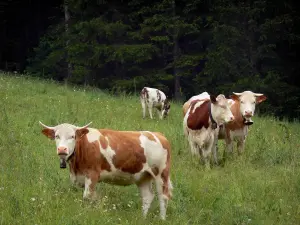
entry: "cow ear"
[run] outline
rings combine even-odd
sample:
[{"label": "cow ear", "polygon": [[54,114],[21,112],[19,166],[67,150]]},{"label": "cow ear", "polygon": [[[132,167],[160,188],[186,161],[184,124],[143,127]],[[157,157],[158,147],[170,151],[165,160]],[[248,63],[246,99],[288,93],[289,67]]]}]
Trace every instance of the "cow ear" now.
[{"label": "cow ear", "polygon": [[210,99],[213,104],[217,103],[217,100],[215,96],[214,95],[210,95]]},{"label": "cow ear", "polygon": [[266,100],[268,98],[264,95],[260,96],[257,96],[256,99],[256,103],[258,104]]},{"label": "cow ear", "polygon": [[76,132],[76,139],[80,139],[81,138],[90,131],[86,128],[80,128],[82,129],[77,129]]},{"label": "cow ear", "polygon": [[52,129],[46,128],[45,127],[42,131],[43,134],[47,137],[53,140],[54,138],[55,140],[55,131]]},{"label": "cow ear", "polygon": [[239,96],[238,96],[234,94],[233,94],[229,96],[232,100],[239,101]]}]

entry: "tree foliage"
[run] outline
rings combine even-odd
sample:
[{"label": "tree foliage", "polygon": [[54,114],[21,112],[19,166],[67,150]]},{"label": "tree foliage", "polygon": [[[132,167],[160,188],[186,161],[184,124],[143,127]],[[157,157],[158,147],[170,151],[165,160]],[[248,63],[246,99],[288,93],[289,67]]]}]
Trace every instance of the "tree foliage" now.
[{"label": "tree foliage", "polygon": [[[78,84],[92,85],[101,88],[122,91],[138,91],[144,86],[153,86],[161,89],[171,96],[179,84],[182,95],[188,97],[206,91],[216,94],[223,93],[228,96],[232,91],[252,90],[256,92],[264,92],[268,97],[268,101],[262,105],[261,111],[270,112],[277,116],[289,116],[290,118],[299,116],[300,88],[300,80],[297,76],[299,69],[296,53],[299,43],[299,19],[293,6],[287,1],[255,0],[243,2],[239,1],[219,0],[208,1],[196,0],[166,0],[158,1],[132,0],[128,2],[118,1],[111,2],[105,1],[68,0],[71,17],[67,34],[63,22],[50,26],[48,31],[40,40],[39,46],[35,50],[35,55],[30,60],[28,70],[33,74],[46,77]],[[72,72],[71,77],[67,77],[67,63],[72,64]]]}]

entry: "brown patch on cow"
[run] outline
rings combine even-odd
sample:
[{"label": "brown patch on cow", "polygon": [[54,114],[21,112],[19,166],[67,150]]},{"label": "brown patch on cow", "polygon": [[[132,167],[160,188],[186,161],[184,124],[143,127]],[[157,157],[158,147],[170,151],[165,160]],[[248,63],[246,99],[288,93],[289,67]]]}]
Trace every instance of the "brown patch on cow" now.
[{"label": "brown patch on cow", "polygon": [[76,138],[76,139],[80,139],[81,138],[89,132],[90,131],[86,128],[82,128],[84,129],[77,129],[75,134]]},{"label": "brown patch on cow", "polygon": [[107,149],[108,145],[108,143],[104,136],[102,134],[100,137],[100,141],[99,139],[102,150],[103,149]]},{"label": "brown patch on cow", "polygon": [[[187,123],[188,128],[192,129],[193,130],[199,130],[203,128],[203,127],[208,128],[209,126],[209,104],[211,104],[211,102],[206,100],[207,101],[197,100],[193,100],[190,105],[191,109],[188,116]],[[195,109],[195,106],[198,102],[203,102],[201,105]]]},{"label": "brown patch on cow", "polygon": [[45,127],[42,131],[43,134],[47,137],[51,139],[55,139],[55,133],[53,129],[46,128]]},{"label": "brown patch on cow", "polygon": [[156,140],[152,134],[148,132],[142,132],[142,134],[148,138],[150,140],[156,142]]},{"label": "brown patch on cow", "polygon": [[140,95],[141,98],[145,99],[149,99],[149,94],[147,88],[144,87],[141,92]]},{"label": "brown patch on cow", "polygon": [[105,157],[100,153],[100,150],[99,141],[95,141],[91,143],[88,141],[87,136],[81,136],[83,137],[77,140],[76,141],[75,152],[74,156],[70,159],[70,169],[71,173],[76,174],[81,174],[88,175],[93,172],[93,179],[95,179],[99,180],[100,176],[100,174],[102,170],[111,171],[111,168]]},{"label": "brown patch on cow", "polygon": [[235,101],[239,101],[239,96],[238,96],[234,94],[233,94],[229,96],[231,99]]},{"label": "brown patch on cow", "polygon": [[144,153],[144,149],[141,147],[139,139],[141,132],[119,131],[100,129],[100,133],[106,137],[110,146],[116,153],[113,157],[112,161],[115,167],[123,172],[127,172],[132,174],[137,173],[141,171],[145,162],[146,164],[146,158]]},{"label": "brown patch on cow", "polygon": [[157,92],[157,101],[160,102],[161,102],[161,94],[159,90],[155,91]]},{"label": "brown patch on cow", "polygon": [[157,167],[153,167],[152,169],[151,167],[152,173],[156,176],[157,176],[159,172],[159,169]]}]

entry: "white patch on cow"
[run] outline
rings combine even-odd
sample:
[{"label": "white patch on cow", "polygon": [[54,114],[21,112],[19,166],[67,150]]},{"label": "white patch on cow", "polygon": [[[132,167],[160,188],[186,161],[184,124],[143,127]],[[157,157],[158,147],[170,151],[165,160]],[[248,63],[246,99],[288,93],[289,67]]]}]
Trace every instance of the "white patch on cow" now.
[{"label": "white patch on cow", "polygon": [[194,96],[192,96],[188,101],[190,102],[196,100],[201,100],[210,99],[210,94],[209,96],[208,92],[204,92],[198,95]]},{"label": "white patch on cow", "polygon": [[88,142],[93,143],[91,142],[99,141],[99,139],[101,134],[99,130],[92,128],[88,128],[89,132],[86,134]]},{"label": "white patch on cow", "polygon": [[193,114],[197,108],[201,106],[204,102],[205,101],[201,101],[197,102],[194,106],[193,111],[191,113]]},{"label": "white patch on cow", "polygon": [[167,156],[167,150],[163,148],[163,147],[159,140],[152,132],[146,131],[144,131],[152,135],[156,141],[149,140],[148,137],[142,134],[141,134],[139,138],[141,147],[144,149],[144,155],[145,153],[147,163],[150,168],[149,169],[154,166],[159,167],[157,168],[161,171],[165,168],[165,164],[161,165],[161,162],[166,162]]},{"label": "white patch on cow", "polygon": [[83,194],[83,198],[89,198],[90,194],[91,194],[90,190],[90,186],[92,182],[90,181],[92,180],[86,177],[85,178],[85,189]]},{"label": "white patch on cow", "polygon": [[[106,140],[108,144],[106,149],[103,149],[99,141],[99,144],[100,152],[105,158],[109,164],[111,168],[112,171],[116,170],[115,166],[114,165],[112,159],[113,161],[113,158],[116,154],[116,152],[111,148],[109,144],[109,140],[104,136],[103,136]],[[101,134],[100,131],[99,133]]]}]

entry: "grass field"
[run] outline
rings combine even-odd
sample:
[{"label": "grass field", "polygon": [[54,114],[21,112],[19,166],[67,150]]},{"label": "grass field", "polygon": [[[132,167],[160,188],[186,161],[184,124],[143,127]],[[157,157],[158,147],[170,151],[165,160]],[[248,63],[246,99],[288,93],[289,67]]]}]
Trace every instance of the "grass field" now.
[{"label": "grass field", "polygon": [[[244,155],[229,160],[224,167],[216,167],[206,173],[197,160],[192,158],[182,132],[182,112],[180,104],[172,104],[169,118],[163,121],[146,119],[142,119],[141,107],[138,98],[128,96],[112,97],[98,90],[87,90],[59,85],[53,82],[24,77],[11,77],[0,74],[0,224],[10,225],[21,224],[61,224],[66,225],[84,224],[88,225],[97,224],[238,224],[284,224],[300,224],[300,124],[283,122],[270,117],[255,117],[248,137]],[[136,186],[120,187],[99,183],[97,189],[100,200],[92,203],[82,201],[83,190],[72,186],[69,180],[69,169],[59,169],[59,160],[56,154],[55,143],[42,135],[39,120],[50,126],[65,122],[83,125],[92,121],[92,127],[125,130],[144,130],[159,131],[165,134],[172,144],[172,155],[171,178],[174,186],[173,199],[169,203],[166,222],[159,220],[159,205],[156,197],[147,218],[143,220],[141,210],[141,201]],[[223,141],[219,141],[221,153],[224,148]]]}]

